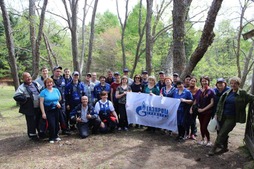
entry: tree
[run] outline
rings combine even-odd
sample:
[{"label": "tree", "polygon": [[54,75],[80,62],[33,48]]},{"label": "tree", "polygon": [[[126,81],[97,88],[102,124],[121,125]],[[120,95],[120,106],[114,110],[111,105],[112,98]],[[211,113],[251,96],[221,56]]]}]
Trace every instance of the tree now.
[{"label": "tree", "polygon": [[69,7],[70,11],[69,12],[68,7],[66,1],[67,0],[62,0],[62,1],[64,5],[67,17],[67,21],[69,29],[70,29],[71,35],[72,53],[73,62],[73,66],[74,70],[81,72],[80,71],[80,66],[78,58],[78,44],[77,27],[77,16],[78,4],[78,0],[69,0]]},{"label": "tree", "polygon": [[148,0],[146,1],[147,5],[147,9],[146,22],[146,69],[148,72],[148,74],[151,74],[152,72],[152,58],[153,44],[151,28],[152,17],[153,13],[152,6],[153,8],[153,0]]},{"label": "tree", "polygon": [[19,81],[17,67],[15,55],[14,49],[14,45],[12,31],[10,23],[9,16],[7,12],[6,7],[4,0],[0,0],[0,4],[2,12],[3,21],[5,30],[6,39],[6,43],[8,50],[9,58],[8,56],[9,62],[9,64],[11,69],[11,73],[14,83],[15,90],[17,89],[19,85]]},{"label": "tree", "polygon": [[125,31],[128,18],[129,14],[128,16],[128,6],[129,0],[126,0],[125,10],[125,14],[124,21],[122,21],[122,20],[119,13],[118,0],[116,0],[116,5],[118,18],[120,23],[122,32],[121,33],[121,45],[122,51],[123,65],[122,67],[123,69],[126,68],[126,62],[125,47],[124,43]]},{"label": "tree", "polygon": [[91,26],[90,33],[89,46],[88,57],[86,67],[86,72],[90,72],[91,65],[92,61],[93,43],[94,39],[95,21],[96,13],[98,2],[98,0],[95,0],[94,2],[93,15],[92,13]]},{"label": "tree", "polygon": [[184,69],[186,61],[185,52],[185,44],[184,46],[185,38],[185,23],[188,9],[192,1],[193,0],[174,0],[173,3],[173,48],[173,71],[178,73],[181,74],[181,73]]},{"label": "tree", "polygon": [[[184,69],[181,74],[181,78],[183,79],[186,75],[190,74],[196,66],[197,64],[202,58],[206,52],[208,48],[213,42],[215,35],[213,31],[213,30],[218,12],[220,10],[221,6],[223,0],[213,0],[212,4],[208,12],[208,13],[204,27],[202,33],[199,43],[195,50],[192,54],[189,62]],[[175,60],[174,63],[175,65]]]},{"label": "tree", "polygon": [[45,17],[45,13],[48,1],[49,0],[44,0],[43,3],[43,5],[40,17],[39,29],[38,34],[36,39],[36,25],[35,4],[35,0],[29,0],[29,12],[30,30],[30,40],[32,49],[33,65],[33,73],[32,78],[35,79],[38,75],[39,71],[40,55],[40,45],[42,37],[44,23]]}]

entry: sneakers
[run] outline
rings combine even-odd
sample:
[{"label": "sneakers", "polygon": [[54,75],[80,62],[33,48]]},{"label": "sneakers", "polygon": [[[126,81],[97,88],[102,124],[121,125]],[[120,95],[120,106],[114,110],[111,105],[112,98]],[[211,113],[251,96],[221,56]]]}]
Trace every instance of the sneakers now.
[{"label": "sneakers", "polygon": [[49,141],[50,144],[54,144],[54,141],[52,140]]},{"label": "sneakers", "polygon": [[193,134],[189,137],[191,138],[189,139],[196,140],[196,138],[194,134]]},{"label": "sneakers", "polygon": [[202,140],[197,143],[200,145],[206,145],[208,143],[204,140]]},{"label": "sneakers", "polygon": [[59,137],[54,140],[56,141],[61,141],[61,137],[60,139]]},{"label": "sneakers", "polygon": [[120,126],[118,129],[118,131],[121,131],[122,130]]},{"label": "sneakers", "polygon": [[124,127],[124,131],[128,131],[128,128],[126,127]]},{"label": "sneakers", "polygon": [[209,141],[206,145],[207,147],[211,147],[213,145],[211,141]]}]

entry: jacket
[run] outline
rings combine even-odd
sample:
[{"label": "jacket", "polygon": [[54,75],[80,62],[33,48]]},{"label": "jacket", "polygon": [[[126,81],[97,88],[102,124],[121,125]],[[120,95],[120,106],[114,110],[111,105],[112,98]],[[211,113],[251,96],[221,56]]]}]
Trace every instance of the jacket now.
[{"label": "jacket", "polygon": [[[254,95],[248,94],[245,90],[239,89],[238,90],[236,94],[235,103],[236,104],[235,107],[236,114],[235,117],[235,121],[241,123],[245,123],[246,121],[246,108],[247,104],[254,101]],[[218,120],[221,121],[223,115],[224,107],[225,102],[228,95],[232,90],[233,89],[229,90],[224,93],[223,94],[220,99],[217,106],[216,113]]]},{"label": "jacket", "polygon": [[[33,94],[29,89],[23,82],[18,88],[15,93],[13,99],[18,102],[20,106],[19,112],[26,115],[34,115],[34,111]],[[36,82],[32,82],[37,89],[39,93],[40,89],[41,91],[41,86]]]},{"label": "jacket", "polygon": [[[77,113],[80,112],[81,114],[82,110],[81,111],[82,107],[82,104],[80,104],[74,108],[70,113],[70,119],[75,122],[77,117],[79,117],[82,115]],[[88,115],[89,113],[92,117],[92,119],[94,119],[99,118],[98,114],[95,112],[93,106],[87,105],[88,107]]]}]

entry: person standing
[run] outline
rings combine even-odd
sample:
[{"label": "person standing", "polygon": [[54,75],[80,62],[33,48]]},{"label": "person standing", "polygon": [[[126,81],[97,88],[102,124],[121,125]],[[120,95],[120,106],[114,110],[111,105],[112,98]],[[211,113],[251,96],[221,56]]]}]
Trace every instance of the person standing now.
[{"label": "person standing", "polygon": [[[193,112],[194,113],[187,113],[187,117],[186,115],[187,120],[185,121],[187,121],[186,128],[186,134],[188,137],[189,133],[190,133],[190,134],[189,138],[195,140],[196,140],[197,132],[196,122],[197,114]],[[193,76],[192,76],[190,80],[190,84],[188,88],[187,89],[191,92],[193,97],[193,101],[195,101],[197,96],[197,93],[199,89],[196,84],[197,84],[197,78]],[[191,129],[191,134],[190,131],[190,127]]]},{"label": "person standing", "polygon": [[105,81],[107,83],[110,85],[115,81],[114,76],[113,78],[113,73],[110,69],[107,73],[108,75]]},{"label": "person standing", "polygon": [[33,82],[30,73],[26,72],[24,72],[22,76],[23,80],[23,82],[18,88],[15,92],[13,99],[18,102],[20,106],[19,112],[25,115],[27,127],[27,131],[28,137],[32,140],[38,140],[38,135],[41,136],[41,134],[39,128],[39,122],[41,118],[41,112],[39,106],[39,97],[40,91],[42,88],[39,83],[35,82]]},{"label": "person standing", "polygon": [[55,66],[53,70],[53,74],[51,78],[53,79],[54,83],[53,82],[54,86],[53,87],[57,88],[59,91],[61,95],[61,102],[60,100],[61,108],[61,112],[59,114],[59,120],[62,132],[62,134],[66,135],[70,135],[70,133],[68,127],[66,123],[67,119],[66,114],[66,107],[65,92],[65,88],[67,84],[66,85],[66,80],[62,75],[62,67],[60,66]]},{"label": "person standing", "polygon": [[65,89],[66,107],[66,123],[68,127],[67,127],[68,129],[70,125],[70,129],[75,130],[75,127],[70,120],[70,113],[75,107],[79,105],[81,101],[81,97],[85,95],[86,95],[85,87],[83,83],[79,79],[79,72],[75,71],[73,73],[72,80],[71,82],[67,84]]},{"label": "person standing", "polygon": [[84,84],[86,93],[88,97],[88,103],[90,106],[94,106],[95,105],[94,90],[95,84],[91,82],[91,73],[87,73],[85,79]]},{"label": "person standing", "polygon": [[42,67],[41,70],[41,75],[37,77],[38,78],[34,81],[37,82],[43,87],[41,88],[45,88],[44,84],[44,80],[49,77],[48,73],[48,69],[46,67]]},{"label": "person standing", "polygon": [[116,91],[115,96],[118,100],[118,110],[120,115],[119,122],[119,126],[118,130],[121,130],[128,131],[128,123],[126,109],[126,98],[127,92],[131,92],[131,89],[129,85],[128,87],[128,80],[127,76],[123,76],[121,79],[121,85],[117,87]]},{"label": "person standing", "polygon": [[123,70],[123,75],[127,77],[128,79],[128,85],[130,86],[133,82],[133,81],[128,75],[129,71],[130,70],[126,68],[124,69]]},{"label": "person standing", "polygon": [[92,72],[91,77],[91,82],[95,84],[93,85],[96,85],[100,83],[99,79],[98,81],[97,78],[97,73],[96,72]]},{"label": "person standing", "polygon": [[72,79],[71,72],[69,68],[65,68],[64,71],[63,78],[65,79],[65,83],[66,85],[72,81]]},{"label": "person standing", "polygon": [[164,87],[166,86],[164,81],[165,75],[164,71],[160,71],[159,74],[159,80],[156,85],[158,86],[159,90],[163,89],[161,88]]},{"label": "person standing", "polygon": [[110,86],[109,84],[105,82],[106,77],[102,75],[102,76],[99,77],[100,83],[95,86],[94,89],[94,94],[96,101],[100,100],[100,94],[102,91],[106,91],[108,93],[108,97],[110,94],[110,90],[111,92]]},{"label": "person standing", "polygon": [[229,90],[229,87],[228,87],[226,82],[225,79],[221,78],[218,78],[216,83],[216,87],[214,89],[215,95],[214,102],[214,106],[212,114],[212,119],[214,116],[216,111],[217,105],[221,96],[222,96],[222,94],[228,90]]},{"label": "person standing", "polygon": [[40,107],[42,114],[42,118],[48,121],[49,137],[49,143],[55,143],[53,142],[58,141],[62,140],[58,137],[59,127],[59,115],[61,107],[60,101],[61,99],[61,95],[60,91],[56,88],[53,87],[53,83],[54,83],[52,78],[47,78],[46,80],[45,78],[44,85],[47,87],[41,91],[40,96]]},{"label": "person standing", "polygon": [[138,74],[134,76],[134,81],[130,87],[131,87],[132,92],[137,92],[138,93],[143,91],[143,87],[144,87],[142,83],[142,79],[141,75]]},{"label": "person standing", "polygon": [[114,74],[115,80],[111,85],[110,87],[111,89],[110,95],[111,99],[110,99],[113,104],[113,105],[118,116],[119,118],[119,113],[118,106],[119,102],[118,104],[118,100],[115,96],[116,91],[117,87],[121,84],[121,78],[119,72],[115,72]]},{"label": "person standing", "polygon": [[223,93],[218,103],[216,113],[214,118],[218,120],[220,128],[214,145],[212,149],[209,151],[208,155],[212,156],[212,155],[216,154],[218,149],[220,149],[219,153],[220,152],[224,153],[224,152],[228,151],[228,143],[229,133],[233,130],[236,125],[236,123],[245,123],[246,121],[246,108],[247,104],[253,102],[254,100],[254,96],[250,94],[248,94],[245,90],[241,89],[240,90],[241,79],[237,77],[232,77],[229,81],[231,88],[231,89]]},{"label": "person standing", "polygon": [[181,101],[177,111],[177,116],[178,134],[177,141],[181,142],[184,141],[185,131],[185,117],[188,112],[189,114],[190,108],[192,106],[190,106],[193,102],[193,98],[191,92],[185,88],[183,82],[181,81],[177,81],[176,84],[177,88],[174,93],[173,96],[173,98],[180,99],[180,101]]},{"label": "person standing", "polygon": [[172,99],[175,89],[176,89],[173,85],[172,87],[172,82],[173,82],[171,77],[165,77],[164,80],[165,86],[161,88],[160,93],[160,95],[166,97],[171,97]]},{"label": "person standing", "polygon": [[179,75],[178,73],[173,73],[173,84],[172,84],[175,88],[176,86],[176,82],[180,80]]},{"label": "person standing", "polygon": [[[196,99],[193,104],[192,107],[195,106],[197,107],[197,111],[198,117],[200,123],[200,127],[201,135],[202,139],[197,143],[201,145],[212,146],[212,142],[210,140],[210,134],[207,128],[208,125],[211,118],[214,102],[214,90],[209,87],[210,83],[210,79],[208,76],[204,76],[200,78],[200,82],[202,87],[198,90]],[[191,115],[193,113],[193,109],[191,109],[190,111]],[[206,141],[205,139],[206,136]]]},{"label": "person standing", "polygon": [[148,73],[145,69],[143,72],[142,70],[142,80],[141,78],[142,84],[143,86],[148,85]]}]

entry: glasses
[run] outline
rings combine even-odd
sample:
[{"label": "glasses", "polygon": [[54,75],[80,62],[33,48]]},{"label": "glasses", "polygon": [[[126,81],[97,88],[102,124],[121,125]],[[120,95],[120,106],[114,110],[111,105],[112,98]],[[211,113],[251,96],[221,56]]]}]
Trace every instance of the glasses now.
[{"label": "glasses", "polygon": [[140,77],[135,77],[135,79],[140,79]]}]

